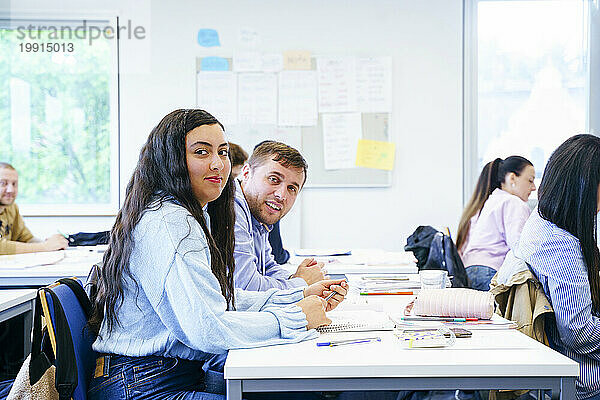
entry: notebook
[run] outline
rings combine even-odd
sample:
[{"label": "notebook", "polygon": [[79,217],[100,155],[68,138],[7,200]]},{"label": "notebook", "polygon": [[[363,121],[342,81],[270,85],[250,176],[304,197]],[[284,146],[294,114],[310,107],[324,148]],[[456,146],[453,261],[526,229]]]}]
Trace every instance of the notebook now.
[{"label": "notebook", "polygon": [[462,317],[484,319],[489,320],[494,313],[494,296],[489,292],[479,291],[471,289],[459,288],[448,288],[446,289],[437,289],[421,290],[414,302],[413,314],[419,316]]},{"label": "notebook", "polygon": [[368,310],[362,310],[358,311],[336,311],[332,312],[327,315],[332,321],[330,325],[317,328],[315,329],[321,333],[344,332],[376,331],[387,330],[393,330],[395,326],[394,322],[388,317],[386,313]]}]

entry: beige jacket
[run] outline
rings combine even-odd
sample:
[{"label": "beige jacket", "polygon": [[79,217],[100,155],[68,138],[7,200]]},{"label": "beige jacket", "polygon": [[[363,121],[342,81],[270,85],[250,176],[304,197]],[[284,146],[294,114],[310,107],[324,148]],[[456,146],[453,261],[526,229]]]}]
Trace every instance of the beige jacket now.
[{"label": "beige jacket", "polygon": [[[497,304],[496,313],[507,319],[517,322],[517,329],[523,333],[546,345],[549,344],[544,330],[546,314],[553,314],[553,309],[543,291],[541,284],[534,275],[524,261],[514,256],[510,250],[500,270],[492,279],[490,286],[490,291],[494,296]],[[506,391],[501,390],[499,391],[490,391],[489,400],[496,400],[515,399],[529,390]]]},{"label": "beige jacket", "polygon": [[546,314],[553,314],[553,309],[545,295],[540,283],[523,260],[516,258],[510,250],[499,273],[495,275],[490,284],[490,292],[494,295],[497,305],[496,313],[508,319],[516,322],[520,331],[538,341],[548,345],[548,341],[545,334],[544,325]]}]

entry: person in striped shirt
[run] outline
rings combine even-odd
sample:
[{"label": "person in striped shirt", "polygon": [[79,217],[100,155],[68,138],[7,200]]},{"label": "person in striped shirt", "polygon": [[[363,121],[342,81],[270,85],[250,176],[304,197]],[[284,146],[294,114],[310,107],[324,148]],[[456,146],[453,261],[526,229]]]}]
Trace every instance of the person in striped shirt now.
[{"label": "person in striped shirt", "polygon": [[579,363],[580,373],[575,385],[578,399],[600,399],[600,253],[597,245],[596,218],[600,208],[600,138],[590,135],[577,135],[568,139],[555,150],[547,163],[539,190],[539,203],[525,224],[518,243],[513,252],[516,257],[526,262],[539,280],[554,310],[556,323],[547,323],[546,329],[551,347]]}]

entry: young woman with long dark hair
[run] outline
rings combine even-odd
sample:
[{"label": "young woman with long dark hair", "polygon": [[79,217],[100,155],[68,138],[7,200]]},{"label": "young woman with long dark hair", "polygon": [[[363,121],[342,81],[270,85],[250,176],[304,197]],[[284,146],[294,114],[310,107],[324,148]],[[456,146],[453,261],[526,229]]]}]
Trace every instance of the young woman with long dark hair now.
[{"label": "young woman with long dark hair", "polygon": [[507,258],[507,263],[525,261],[539,280],[546,295],[554,310],[556,324],[547,324],[546,331],[552,347],[580,364],[580,373],[576,381],[577,399],[600,399],[600,255],[597,244],[596,218],[600,207],[600,138],[590,135],[577,135],[568,139],[553,152],[546,166],[540,186],[538,208],[532,212],[524,227],[519,242],[513,251],[514,257]]},{"label": "young woman with long dark hair", "polygon": [[463,260],[471,288],[487,291],[492,278],[502,264],[507,253],[517,241],[522,227],[529,216],[530,210],[526,203],[532,191],[537,190],[534,183],[535,173],[533,165],[529,160],[519,156],[512,156],[503,160],[499,158],[486,164],[480,175],[474,192],[462,215],[459,225],[456,244]]},{"label": "young woman with long dark hair", "polygon": [[[231,165],[222,125],[210,114],[201,110],[177,110],[164,117],[152,131],[141,152],[138,164],[127,187],[125,200],[112,230],[108,249],[104,256],[90,327],[99,335],[92,346],[100,355],[88,393],[90,399],[224,399],[223,395],[211,394],[202,369],[204,362],[216,354],[232,349],[296,342],[317,336],[312,328],[330,323],[324,313],[343,300],[347,287],[342,281],[324,281],[307,287],[282,291],[250,292],[233,289],[234,261],[233,257],[234,239],[233,183],[229,180]],[[339,293],[327,302],[323,298],[332,291]]]}]

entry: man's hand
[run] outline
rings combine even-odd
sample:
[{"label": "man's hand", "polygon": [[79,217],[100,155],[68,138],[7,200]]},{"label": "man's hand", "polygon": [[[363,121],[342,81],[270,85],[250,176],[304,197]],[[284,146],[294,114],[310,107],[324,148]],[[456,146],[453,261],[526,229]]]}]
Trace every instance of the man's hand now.
[{"label": "man's hand", "polygon": [[325,300],[315,295],[311,295],[306,297],[297,303],[296,304],[301,308],[305,315],[307,320],[307,330],[331,324],[332,321],[326,316],[325,311],[326,304]]},{"label": "man's hand", "polygon": [[337,307],[344,299],[349,287],[347,282],[343,279],[339,279],[337,280],[322,280],[311,285],[304,289],[304,293],[305,297],[315,295],[325,299],[330,295],[335,292],[333,296],[327,300],[326,311],[330,311]]},{"label": "man's hand", "polygon": [[314,283],[325,279],[325,273],[323,272],[323,268],[324,264],[320,262],[318,263],[312,258],[307,258],[299,265],[296,272],[292,277],[299,277],[303,279],[310,285]]},{"label": "man's hand", "polygon": [[43,242],[44,250],[47,251],[52,251],[57,250],[64,249],[68,246],[68,242],[66,238],[60,234],[56,234],[49,237]]}]

